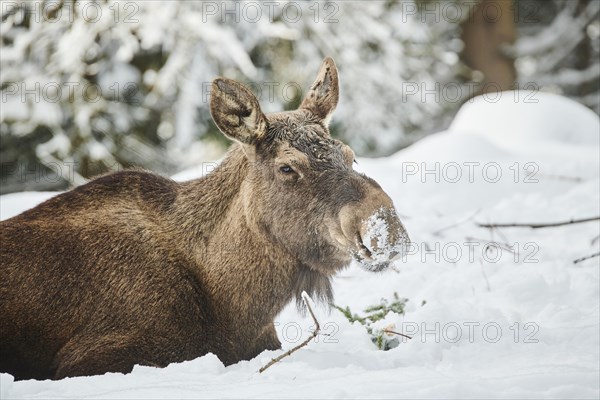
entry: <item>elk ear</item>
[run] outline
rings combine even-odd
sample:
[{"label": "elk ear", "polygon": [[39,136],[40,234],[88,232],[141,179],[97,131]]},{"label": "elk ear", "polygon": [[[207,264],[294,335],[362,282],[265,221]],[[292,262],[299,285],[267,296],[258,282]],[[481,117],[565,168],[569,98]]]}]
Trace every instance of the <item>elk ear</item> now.
[{"label": "elk ear", "polygon": [[329,123],[331,116],[337,105],[339,97],[339,89],[338,74],[336,66],[332,58],[328,57],[323,60],[316,79],[311,86],[307,95],[300,106],[300,108],[307,109],[324,121],[326,125]]},{"label": "elk ear", "polygon": [[217,126],[224,135],[232,139],[245,144],[252,144],[266,135],[267,128],[267,120],[260,108],[258,100],[251,91],[241,84],[233,80],[221,77],[216,79],[212,82],[210,108],[212,117]]}]

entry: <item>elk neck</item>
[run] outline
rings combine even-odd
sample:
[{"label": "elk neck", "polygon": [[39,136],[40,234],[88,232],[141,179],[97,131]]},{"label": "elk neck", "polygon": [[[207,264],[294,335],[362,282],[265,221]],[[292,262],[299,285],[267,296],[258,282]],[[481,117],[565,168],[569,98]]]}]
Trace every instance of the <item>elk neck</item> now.
[{"label": "elk neck", "polygon": [[223,161],[214,171],[202,178],[181,184],[175,211],[176,228],[183,239],[183,251],[190,256],[197,268],[194,272],[204,284],[221,315],[244,322],[251,329],[261,329],[277,315],[296,293],[295,285],[304,267],[277,245],[271,242],[254,227],[245,215],[243,194],[241,188],[249,170],[249,162],[239,146],[234,145]]}]

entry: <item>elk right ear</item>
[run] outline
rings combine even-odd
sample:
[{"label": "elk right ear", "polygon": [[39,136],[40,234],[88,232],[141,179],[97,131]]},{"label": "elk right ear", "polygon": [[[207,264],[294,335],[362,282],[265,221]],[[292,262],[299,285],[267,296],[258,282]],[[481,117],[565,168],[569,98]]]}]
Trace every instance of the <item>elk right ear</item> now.
[{"label": "elk right ear", "polygon": [[241,84],[233,80],[219,77],[212,82],[210,108],[212,117],[217,126],[224,135],[232,139],[245,144],[252,144],[266,135],[267,127],[267,120],[260,108],[258,100],[251,91]]},{"label": "elk right ear", "polygon": [[337,105],[339,97],[339,85],[337,69],[335,63],[331,57],[327,57],[323,61],[320,67],[317,77],[299,108],[308,109],[328,125],[332,114]]}]

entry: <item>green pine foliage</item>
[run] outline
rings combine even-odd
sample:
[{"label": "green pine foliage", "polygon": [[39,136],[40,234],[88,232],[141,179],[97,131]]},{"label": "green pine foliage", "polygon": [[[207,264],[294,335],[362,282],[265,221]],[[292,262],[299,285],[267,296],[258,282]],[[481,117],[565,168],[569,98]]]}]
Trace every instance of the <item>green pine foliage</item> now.
[{"label": "green pine foliage", "polygon": [[363,315],[353,313],[348,306],[344,308],[334,304],[333,307],[342,313],[351,323],[358,322],[365,327],[371,338],[372,342],[376,345],[378,349],[386,351],[396,347],[400,344],[397,336],[393,336],[381,329],[373,327],[374,323],[383,319],[391,312],[400,315],[404,315],[405,311],[405,305],[409,300],[401,297],[394,291],[392,302],[383,297],[378,304],[367,307],[363,312]]}]

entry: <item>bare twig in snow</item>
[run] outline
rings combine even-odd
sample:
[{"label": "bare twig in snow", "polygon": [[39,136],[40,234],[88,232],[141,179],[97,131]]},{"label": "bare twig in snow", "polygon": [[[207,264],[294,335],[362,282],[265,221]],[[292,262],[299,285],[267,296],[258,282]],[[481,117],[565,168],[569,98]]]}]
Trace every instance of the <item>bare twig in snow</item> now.
[{"label": "bare twig in snow", "polygon": [[500,242],[493,240],[488,240],[474,237],[470,236],[466,236],[465,239],[471,242],[473,241],[486,243],[487,246],[492,245],[497,245],[500,249],[505,250],[513,254],[519,255],[519,253],[514,250],[512,245],[508,244],[509,243]]},{"label": "bare twig in snow", "polygon": [[452,224],[432,232],[432,235],[437,236],[442,232],[446,230],[463,224],[473,219],[481,210],[482,209],[478,209],[471,215],[467,218],[461,221]]},{"label": "bare twig in snow", "polygon": [[385,333],[394,334],[410,339],[412,339],[412,337],[405,334],[393,331],[388,329],[384,329],[384,331]]},{"label": "bare twig in snow", "polygon": [[485,278],[487,291],[489,292],[491,291],[490,284],[489,280],[486,273],[485,272],[484,265],[482,260],[480,257],[479,261],[481,266],[481,271],[484,278]]},{"label": "bare twig in snow", "polygon": [[258,372],[261,373],[270,367],[284,358],[290,355],[301,348],[305,346],[313,339],[317,336],[320,330],[320,326],[318,321],[315,316],[312,308],[310,304],[312,300],[306,292],[302,292],[302,298],[309,311],[312,318],[316,326],[314,332],[304,341],[297,346],[289,350],[277,357],[273,359],[267,364],[261,368],[260,368]]},{"label": "bare twig in snow", "polygon": [[580,182],[582,182],[584,179],[580,177],[574,176],[553,175],[551,174],[538,174],[538,176],[546,177],[552,179],[567,181]]},{"label": "bare twig in snow", "polygon": [[480,227],[487,228],[510,227],[526,227],[534,229],[549,227],[554,227],[572,224],[575,224],[593,221],[600,220],[600,216],[596,217],[593,217],[581,219],[573,219],[566,221],[557,222],[551,223],[476,223]]},{"label": "bare twig in snow", "polygon": [[493,239],[494,233],[496,233],[505,243],[509,243],[510,242],[501,230],[502,229],[496,228],[495,229],[491,229],[491,235]]},{"label": "bare twig in snow", "polygon": [[582,257],[573,261],[574,264],[576,264],[592,258],[600,256],[600,252],[583,257]]}]

